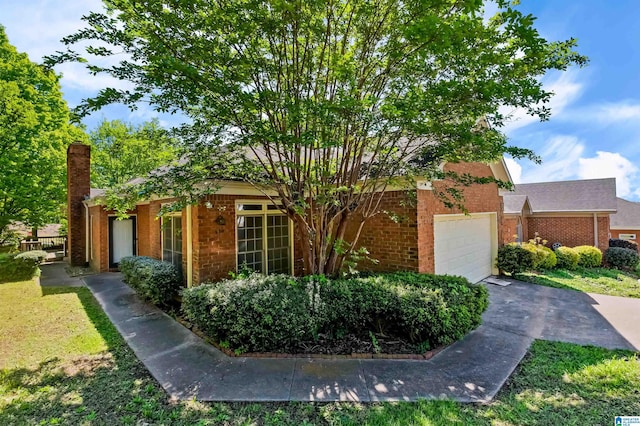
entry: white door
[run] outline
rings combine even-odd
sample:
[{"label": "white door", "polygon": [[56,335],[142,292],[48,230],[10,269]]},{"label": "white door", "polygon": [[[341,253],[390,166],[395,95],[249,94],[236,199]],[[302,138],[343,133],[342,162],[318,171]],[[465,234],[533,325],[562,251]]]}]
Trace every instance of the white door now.
[{"label": "white door", "polygon": [[134,255],[133,251],[134,241],[134,221],[130,218],[125,220],[112,220],[112,258],[111,260],[113,264],[118,264],[123,257]]},{"label": "white door", "polygon": [[461,275],[473,283],[481,281],[492,273],[493,254],[492,243],[495,237],[491,234],[498,231],[492,229],[492,221],[495,220],[491,214],[470,216],[460,215],[452,215],[434,216],[434,248],[435,274]]}]

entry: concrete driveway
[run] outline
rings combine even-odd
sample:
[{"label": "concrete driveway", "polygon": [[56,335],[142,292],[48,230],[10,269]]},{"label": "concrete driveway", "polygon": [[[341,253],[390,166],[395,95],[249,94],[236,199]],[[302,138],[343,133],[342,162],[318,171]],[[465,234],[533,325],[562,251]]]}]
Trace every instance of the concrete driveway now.
[{"label": "concrete driveway", "polygon": [[568,342],[583,345],[594,345],[612,349],[619,348],[640,351],[640,299],[627,298],[587,293],[541,286],[509,279],[513,284],[503,287],[489,284],[490,305],[483,318],[483,325],[537,339]]}]

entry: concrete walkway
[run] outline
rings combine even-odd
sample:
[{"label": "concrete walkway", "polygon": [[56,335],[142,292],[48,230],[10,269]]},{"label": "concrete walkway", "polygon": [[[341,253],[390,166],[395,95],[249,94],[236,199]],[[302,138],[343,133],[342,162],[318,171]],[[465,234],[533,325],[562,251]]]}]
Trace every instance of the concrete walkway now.
[{"label": "concrete walkway", "polygon": [[42,272],[39,281],[41,286],[48,287],[80,287],[84,286],[84,282],[78,277],[70,277],[67,273],[65,269],[68,265],[67,263],[58,261],[53,262],[46,262],[40,265],[40,268]]},{"label": "concrete walkway", "polygon": [[155,307],[140,301],[131,289],[122,282],[120,274],[111,273],[85,277],[85,282],[112,321],[139,358],[172,398],[217,401],[385,401],[447,398],[463,402],[486,402],[492,399],[518,364],[535,338],[558,340],[616,348],[640,349],[640,337],[632,325],[640,320],[634,316],[627,321],[610,318],[611,308],[628,302],[630,314],[640,315],[640,300],[617,298],[597,299],[592,295],[516,282],[508,287],[489,286],[491,303],[481,326],[428,361],[363,359],[357,360],[231,358],[223,354]]}]

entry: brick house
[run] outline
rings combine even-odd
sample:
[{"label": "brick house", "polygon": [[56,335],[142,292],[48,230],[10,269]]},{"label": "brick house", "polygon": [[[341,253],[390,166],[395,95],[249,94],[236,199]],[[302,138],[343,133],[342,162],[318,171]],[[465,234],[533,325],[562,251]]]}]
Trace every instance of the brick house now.
[{"label": "brick house", "polygon": [[617,212],[610,217],[610,228],[611,238],[615,238],[631,240],[637,243],[640,232],[640,203],[618,198],[617,201]]},{"label": "brick house", "polygon": [[[88,264],[97,271],[115,270],[121,257],[134,254],[170,261],[182,269],[187,285],[225,278],[240,265],[244,264],[264,272],[304,273],[300,247],[301,241],[290,220],[256,189],[244,182],[220,182],[220,191],[174,215],[157,218],[161,205],[172,200],[151,200],[139,203],[126,220],[116,220],[114,213],[104,209],[104,191],[89,189],[90,150],[88,146],[73,143],[68,150],[68,194],[71,261],[75,265]],[[444,273],[466,276],[474,283],[496,272],[494,262],[499,243],[502,239],[502,196],[496,184],[473,185],[464,189],[468,215],[446,207],[432,194],[443,182],[426,182],[417,182],[417,202],[410,208],[406,203],[409,194],[405,189],[386,193],[380,210],[393,211],[405,219],[397,223],[382,213],[366,223],[359,245],[367,247],[371,257],[378,260],[377,264],[360,264],[361,269],[384,271],[410,271]],[[493,164],[467,163],[445,164],[445,169],[481,176],[493,176],[502,180],[511,180],[503,160]]]},{"label": "brick house", "polygon": [[615,178],[535,183],[514,185],[514,191],[504,194],[503,244],[514,241],[526,241],[534,237],[535,233],[547,241],[549,245],[558,242],[565,246],[594,245],[603,250],[607,249],[610,236],[610,216],[615,213],[618,207]]}]

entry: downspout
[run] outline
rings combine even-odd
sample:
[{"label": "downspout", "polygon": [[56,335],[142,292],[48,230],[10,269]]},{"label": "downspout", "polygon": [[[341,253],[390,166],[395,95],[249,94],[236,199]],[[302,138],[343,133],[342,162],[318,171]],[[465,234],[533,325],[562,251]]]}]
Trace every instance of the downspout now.
[{"label": "downspout", "polygon": [[598,230],[597,217],[597,213],[593,213],[594,225],[594,246],[597,247],[599,242],[598,239]]},{"label": "downspout", "polygon": [[187,222],[186,221],[187,231],[187,287],[189,288],[193,286],[193,247],[192,224],[192,206],[187,204],[186,208]]},{"label": "downspout", "polygon": [[89,264],[90,260],[89,254],[90,250],[89,243],[90,240],[89,235],[90,230],[89,225],[90,218],[88,205],[83,201],[82,203],[85,208],[85,261],[87,265]]}]

